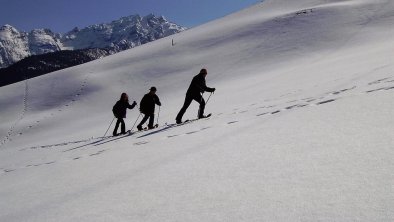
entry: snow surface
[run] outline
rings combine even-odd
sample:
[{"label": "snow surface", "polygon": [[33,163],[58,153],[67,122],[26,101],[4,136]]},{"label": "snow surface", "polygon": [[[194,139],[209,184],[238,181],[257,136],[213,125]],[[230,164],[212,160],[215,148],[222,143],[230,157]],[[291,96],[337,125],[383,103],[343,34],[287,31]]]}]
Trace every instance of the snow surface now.
[{"label": "snow surface", "polygon": [[[394,215],[394,99],[394,2],[390,0],[267,0],[254,6],[220,19],[172,36],[86,64],[0,88],[0,221],[394,221]],[[112,107],[122,92],[127,92],[131,100],[139,101],[151,86],[156,86],[162,103],[158,129],[112,138],[102,138],[112,119]],[[213,112],[212,118],[171,128],[177,113],[182,106],[186,90],[192,78],[203,67],[208,68],[207,85],[217,89],[208,102],[206,112]],[[126,123],[129,130],[139,115],[138,110],[128,110]],[[185,114],[184,119],[195,118],[198,107],[194,101]],[[173,38],[176,46],[170,46]]]}]

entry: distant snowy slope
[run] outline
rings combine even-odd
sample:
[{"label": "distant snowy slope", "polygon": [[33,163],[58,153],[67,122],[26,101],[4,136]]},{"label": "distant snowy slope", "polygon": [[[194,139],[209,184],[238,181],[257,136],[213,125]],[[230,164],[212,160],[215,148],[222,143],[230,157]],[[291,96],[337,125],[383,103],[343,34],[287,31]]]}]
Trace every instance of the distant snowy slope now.
[{"label": "distant snowy slope", "polygon": [[[394,120],[393,116],[394,68],[394,2],[390,0],[266,0],[251,7],[195,28],[85,64],[0,88],[0,221],[301,221],[392,221],[394,201]],[[118,137],[102,137],[113,119],[111,109],[122,92],[128,92],[131,101],[139,101],[151,86],[156,86],[161,100],[159,128]],[[203,67],[208,68],[207,85],[217,89],[207,104],[206,113],[213,113],[212,118],[178,126],[173,125],[192,77]],[[126,125],[129,130],[140,115],[136,108],[127,112]],[[196,117],[198,106],[194,101],[183,118],[192,119]],[[205,100],[211,95],[204,93]]]}]

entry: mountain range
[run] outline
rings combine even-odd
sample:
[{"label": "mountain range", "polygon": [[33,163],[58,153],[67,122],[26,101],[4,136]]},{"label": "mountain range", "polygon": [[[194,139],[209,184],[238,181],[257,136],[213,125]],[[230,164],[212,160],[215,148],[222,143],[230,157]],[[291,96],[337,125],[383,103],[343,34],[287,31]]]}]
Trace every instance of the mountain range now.
[{"label": "mountain range", "polygon": [[5,25],[0,28],[0,68],[5,68],[18,61],[29,56],[61,51],[68,50],[99,48],[109,50],[112,54],[121,51],[153,41],[185,30],[186,28],[168,21],[165,17],[151,14],[145,16],[135,15],[124,17],[108,23],[92,25],[81,29],[76,28],[64,34],[54,32],[49,29],[35,29],[29,32],[19,31],[14,27],[10,25]]}]

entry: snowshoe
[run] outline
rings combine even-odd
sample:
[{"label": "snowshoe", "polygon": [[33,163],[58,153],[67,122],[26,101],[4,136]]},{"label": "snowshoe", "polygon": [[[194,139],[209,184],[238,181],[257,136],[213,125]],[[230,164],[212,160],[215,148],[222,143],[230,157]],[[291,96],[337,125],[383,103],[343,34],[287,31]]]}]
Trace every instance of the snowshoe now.
[{"label": "snowshoe", "polygon": [[152,127],[148,126],[149,131],[151,129],[153,129],[158,127],[158,124],[156,124]]},{"label": "snowshoe", "polygon": [[201,118],[200,116],[199,119],[209,118],[212,114],[210,112],[208,115],[204,116],[204,114]]}]

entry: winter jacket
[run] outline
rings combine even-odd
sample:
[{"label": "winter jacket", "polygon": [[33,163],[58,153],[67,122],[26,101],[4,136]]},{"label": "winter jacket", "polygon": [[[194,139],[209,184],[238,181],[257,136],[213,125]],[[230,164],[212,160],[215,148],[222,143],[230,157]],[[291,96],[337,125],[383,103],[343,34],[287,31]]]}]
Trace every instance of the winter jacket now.
[{"label": "winter jacket", "polygon": [[131,106],[128,101],[120,100],[116,102],[116,103],[113,107],[113,114],[114,114],[116,118],[126,118],[126,109],[132,109],[134,108],[136,104],[133,103]]},{"label": "winter jacket", "polygon": [[150,114],[154,113],[155,109],[155,104],[161,106],[161,103],[158,96],[156,94],[152,94],[148,93],[149,94],[145,94],[140,103],[140,109],[141,113],[146,114]]},{"label": "winter jacket", "polygon": [[197,96],[206,91],[209,92],[213,92],[214,90],[214,88],[207,87],[206,84],[205,78],[203,74],[198,74],[193,78],[189,87],[187,91],[187,95],[190,96]]}]

